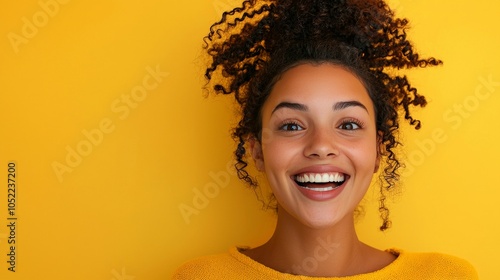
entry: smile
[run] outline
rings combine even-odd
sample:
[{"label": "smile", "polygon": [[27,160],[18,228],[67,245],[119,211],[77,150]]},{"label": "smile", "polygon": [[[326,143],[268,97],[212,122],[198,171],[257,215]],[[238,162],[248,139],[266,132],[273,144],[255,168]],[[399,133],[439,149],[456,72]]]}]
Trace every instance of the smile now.
[{"label": "smile", "polygon": [[331,191],[341,186],[345,182],[347,175],[342,173],[334,172],[329,172],[327,173],[309,173],[299,174],[292,177],[297,184],[297,185],[305,189],[320,192],[324,192]]}]

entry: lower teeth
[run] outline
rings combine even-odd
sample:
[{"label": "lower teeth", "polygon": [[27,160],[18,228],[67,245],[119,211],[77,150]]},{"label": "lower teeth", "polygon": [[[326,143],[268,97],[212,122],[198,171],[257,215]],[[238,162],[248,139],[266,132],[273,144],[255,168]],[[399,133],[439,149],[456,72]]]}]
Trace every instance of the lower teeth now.
[{"label": "lower teeth", "polygon": [[311,190],[320,192],[324,192],[333,190],[339,187],[337,186],[332,186],[321,188],[312,188],[304,186],[301,187],[309,190]]}]

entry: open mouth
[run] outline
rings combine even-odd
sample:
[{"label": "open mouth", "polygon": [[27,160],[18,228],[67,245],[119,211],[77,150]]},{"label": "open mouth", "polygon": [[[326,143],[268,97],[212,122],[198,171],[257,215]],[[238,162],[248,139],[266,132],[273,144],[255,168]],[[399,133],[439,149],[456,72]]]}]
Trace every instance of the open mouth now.
[{"label": "open mouth", "polygon": [[350,177],[346,174],[335,172],[330,172],[326,173],[306,173],[300,174],[293,176],[293,179],[297,184],[299,186],[306,189],[319,192],[325,192],[334,190],[340,187],[340,186]]}]

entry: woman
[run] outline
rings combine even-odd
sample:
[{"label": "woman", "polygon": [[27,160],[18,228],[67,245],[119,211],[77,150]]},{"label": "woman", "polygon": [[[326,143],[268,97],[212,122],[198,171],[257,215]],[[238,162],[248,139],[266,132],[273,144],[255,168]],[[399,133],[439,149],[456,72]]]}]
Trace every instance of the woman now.
[{"label": "woman", "polygon": [[187,263],[176,272],[174,279],[335,279],[339,276],[343,279],[477,279],[476,271],[466,261],[442,254],[410,253],[395,249],[383,251],[364,244],[357,237],[353,223],[357,207],[366,192],[375,173],[380,175],[380,209],[383,231],[390,226],[389,211],[384,203],[386,196],[397,184],[400,163],[395,152],[400,112],[417,130],[421,124],[411,116],[411,107],[427,105],[425,99],[411,86],[406,77],[396,75],[399,69],[440,65],[441,61],[431,58],[421,59],[406,37],[407,20],[396,18],[384,1],[280,0],[256,1],[244,1],[243,6],[223,15],[222,20],[214,24],[206,40],[206,49],[212,60],[205,74],[216,93],[233,94],[241,107],[241,118],[233,134],[238,144],[236,154],[238,177],[256,189],[258,182],[246,171],[247,157],[251,156],[257,169],[265,174],[274,197],[277,211],[277,224],[273,236],[264,244],[255,248],[233,248],[226,254],[206,257]]}]

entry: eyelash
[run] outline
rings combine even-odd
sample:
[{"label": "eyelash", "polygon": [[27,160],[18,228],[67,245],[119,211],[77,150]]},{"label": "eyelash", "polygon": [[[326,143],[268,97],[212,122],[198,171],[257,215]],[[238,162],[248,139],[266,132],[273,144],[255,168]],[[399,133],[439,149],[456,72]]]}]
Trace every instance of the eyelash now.
[{"label": "eyelash", "polygon": [[[292,121],[285,121],[279,126],[279,130],[286,131],[286,132],[293,131],[299,131],[304,129],[298,122]],[[301,129],[293,129],[295,130],[289,129],[284,129],[288,126],[292,126],[291,125],[299,127]]]},{"label": "eyelash", "polygon": [[[355,130],[362,129],[364,126],[362,122],[356,119],[347,119],[342,121],[342,122],[337,128],[344,130]],[[294,121],[285,121],[279,126],[279,130],[286,131],[299,131],[304,129],[298,122]],[[346,125],[351,125],[358,126],[350,129],[342,128]],[[290,129],[290,126],[296,126],[296,129]],[[288,129],[285,128],[289,127],[288,128]]]},{"label": "eyelash", "polygon": [[345,128],[342,130],[356,130],[360,129],[364,127],[363,123],[356,119],[345,119],[347,120],[343,120],[342,123],[337,127],[341,129],[342,129],[342,127],[348,124],[353,124],[357,126],[357,128],[349,129],[345,129]]}]

